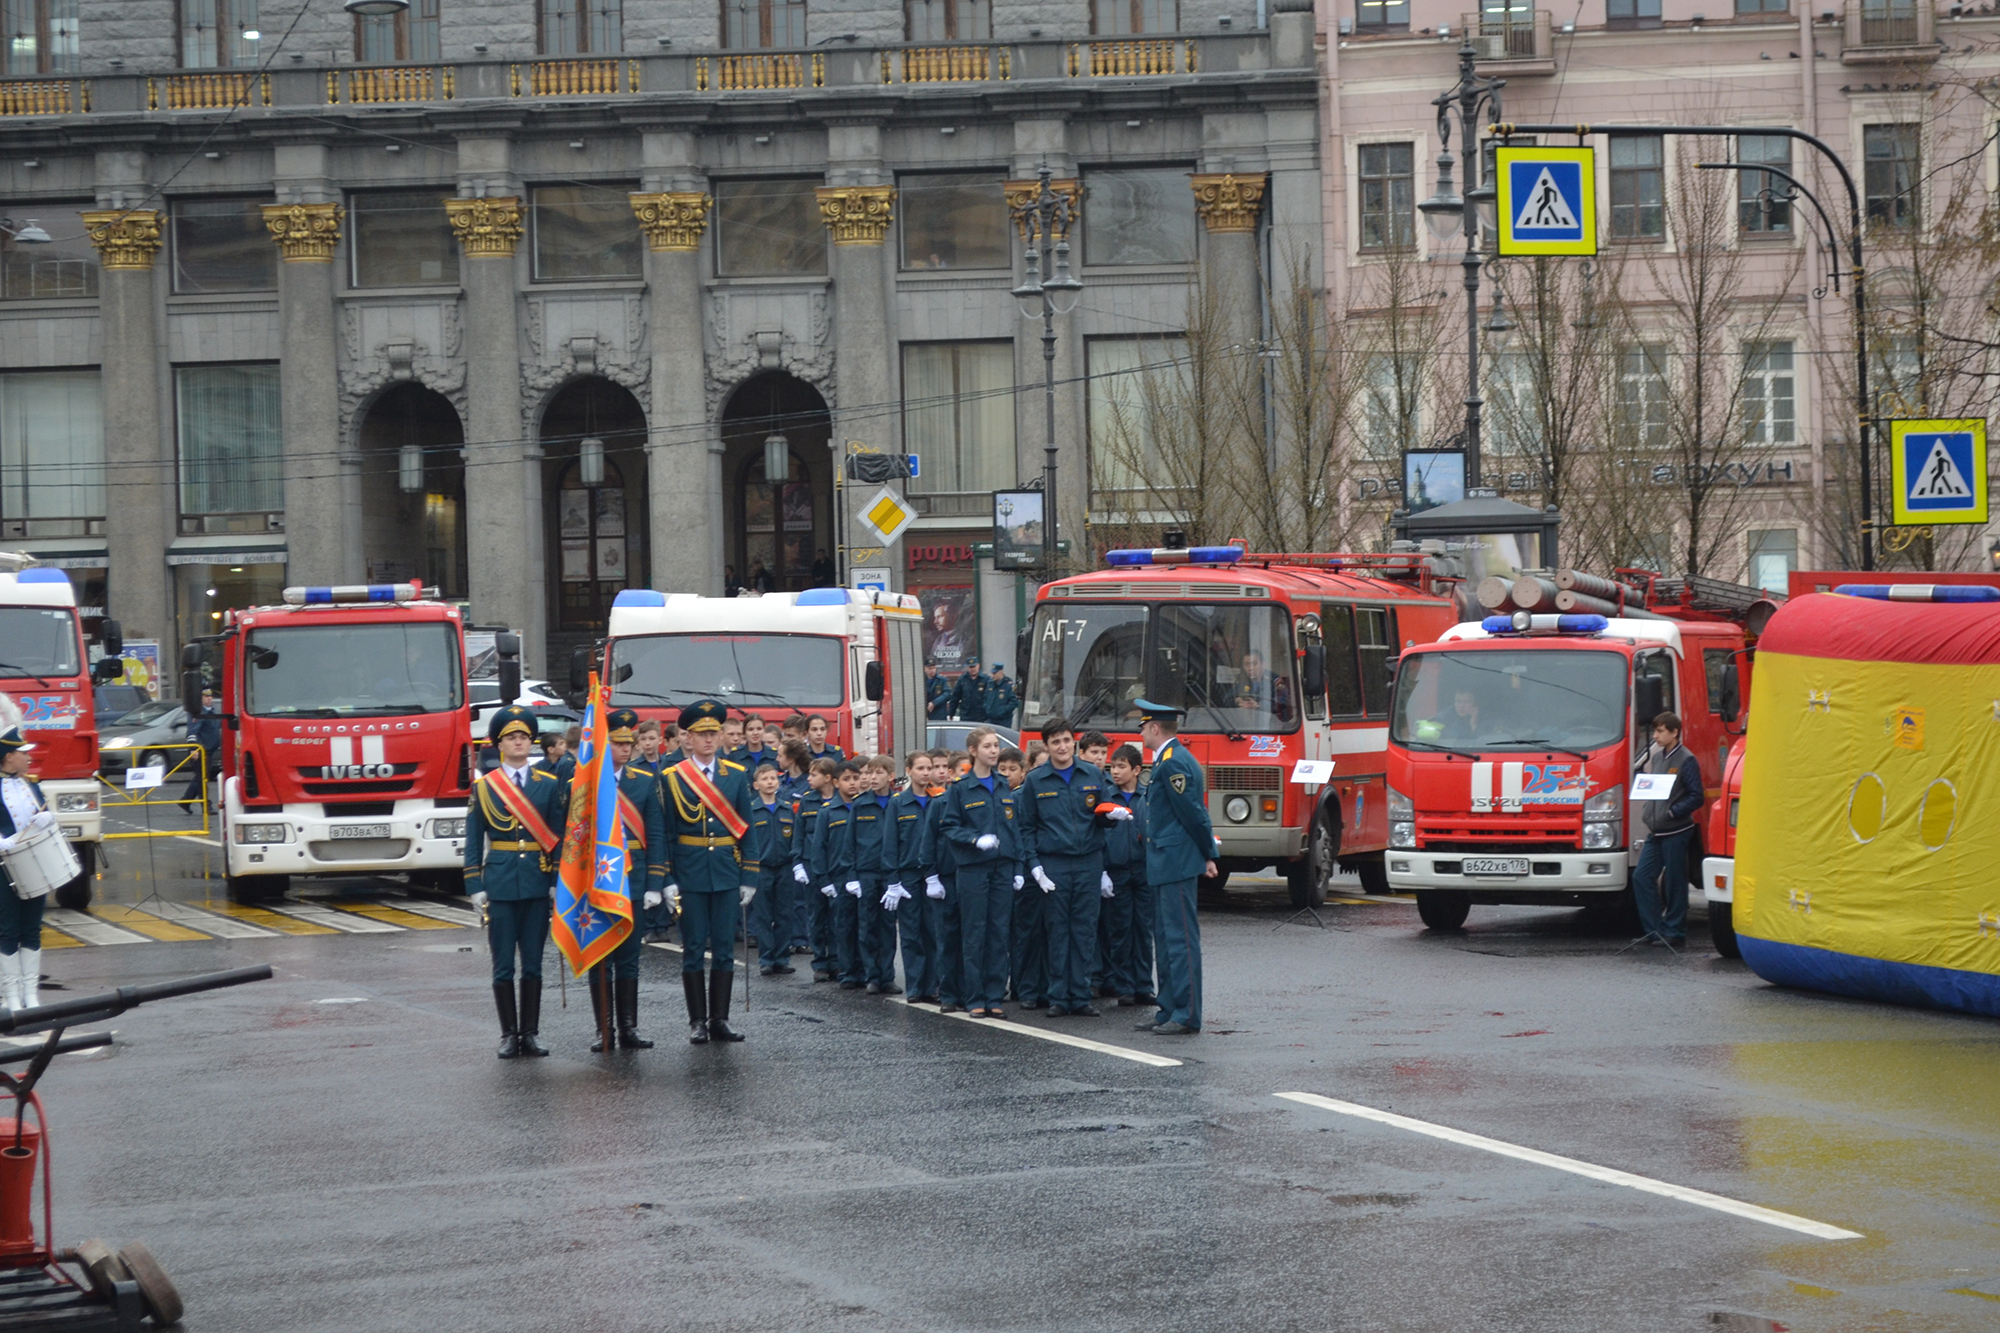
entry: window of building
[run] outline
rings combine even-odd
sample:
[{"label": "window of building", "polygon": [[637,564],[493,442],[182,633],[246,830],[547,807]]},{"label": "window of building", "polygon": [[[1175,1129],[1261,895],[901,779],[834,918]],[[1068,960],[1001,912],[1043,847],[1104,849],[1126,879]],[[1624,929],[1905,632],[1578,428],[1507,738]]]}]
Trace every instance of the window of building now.
[{"label": "window of building", "polygon": [[922,477],[910,482],[911,493],[973,492],[1008,488],[1016,482],[1013,343],[1009,342],[921,343],[903,345],[904,425],[905,450],[922,456]]},{"label": "window of building", "polygon": [[1105,337],[1087,339],[1086,350],[1090,486],[1093,498],[1104,492],[1133,491],[1170,486],[1175,470],[1161,460],[1162,436],[1171,429],[1171,418],[1187,400],[1189,371],[1185,339],[1179,336],[1145,338]]},{"label": "window of building", "polygon": [[94,370],[0,374],[0,520],[8,537],[67,535],[76,529],[73,520],[104,519],[107,515],[100,373]]},{"label": "window of building", "polygon": [[[1739,226],[1745,233],[1785,233],[1790,231],[1792,205],[1781,198],[1792,189],[1783,179],[1760,171],[1736,171],[1739,196]],[[1791,164],[1791,142],[1786,136],[1745,135],[1737,137],[1739,163],[1773,166],[1789,172]]]},{"label": "window of building", "polygon": [[1871,391],[1885,400],[1883,409],[1886,415],[1916,415],[1925,405],[1923,362],[1916,336],[1908,333],[1873,334],[1869,340]]},{"label": "window of building", "polygon": [[8,44],[5,72],[11,77],[51,73],[76,73],[81,66],[78,36],[80,0],[0,0],[0,19],[4,19]]},{"label": "window of building", "polygon": [[1417,359],[1378,353],[1368,357],[1362,366],[1361,397],[1364,437],[1362,444],[1367,457],[1377,459],[1396,459],[1402,450],[1419,446],[1422,390]]},{"label": "window of building", "polygon": [[1658,27],[1661,20],[1661,0],[1607,0],[1607,27]]},{"label": "window of building", "polygon": [[1358,149],[1360,226],[1360,249],[1364,251],[1404,250],[1414,247],[1414,144],[1406,143],[1361,144]]},{"label": "window of building", "polygon": [[347,200],[353,287],[359,288],[457,284],[459,280],[459,249],[443,208],[443,189],[358,193]]},{"label": "window of building", "polygon": [[256,66],[260,57],[261,39],[258,23],[258,0],[178,0],[178,23],[182,67],[191,69],[224,66]]},{"label": "window of building", "polygon": [[1750,444],[1789,445],[1796,441],[1794,343],[1787,340],[1748,344],[1745,349],[1746,366],[1743,393],[1744,439]]},{"label": "window of building", "polygon": [[1749,572],[1752,585],[1768,592],[1784,593],[1788,590],[1790,573],[1798,568],[1798,536],[1796,528],[1749,532]]},{"label": "window of building", "polygon": [[622,51],[622,0],[538,0],[538,40],[540,53],[550,55],[606,54]]},{"label": "window of building", "polygon": [[1006,269],[1010,263],[1009,217],[1000,173],[961,174],[905,176],[898,181],[898,209],[902,247],[902,267],[911,270],[967,269]]},{"label": "window of building", "polygon": [[1497,455],[1517,458],[1538,458],[1541,454],[1541,420],[1536,398],[1533,358],[1525,352],[1503,352],[1492,355],[1482,367],[1481,394],[1485,401],[1484,412],[1485,439]]},{"label": "window of building", "polygon": [[1664,140],[1660,135],[1613,137],[1609,146],[1611,217],[1611,236],[1624,239],[1660,238],[1664,236]]},{"label": "window of building", "polygon": [[439,0],[410,0],[408,8],[402,13],[384,16],[357,16],[355,22],[356,57],[363,63],[374,64],[435,61],[441,58]]},{"label": "window of building", "polygon": [[714,188],[718,267],[720,276],[772,276],[824,274],[827,270],[827,235],[815,192],[819,182],[811,179],[757,179],[715,182]]},{"label": "window of building", "polygon": [[257,198],[227,198],[223,199],[179,199],[171,202],[171,216],[174,292],[186,294],[271,290],[277,287],[278,248],[264,222],[261,207],[268,200]]},{"label": "window of building", "polygon": [[1667,352],[1665,346],[1654,344],[1636,344],[1624,348],[1619,355],[1615,403],[1615,420],[1623,446],[1644,449],[1661,449],[1667,442],[1668,404]]},{"label": "window of building", "polygon": [[952,41],[982,41],[991,39],[991,0],[906,0],[906,40],[913,43],[930,43]]},{"label": "window of building", "polygon": [[92,298],[98,294],[99,259],[81,223],[80,212],[93,206],[40,203],[18,203],[4,209],[15,227],[38,225],[52,238],[46,243],[20,244],[10,235],[0,231],[0,295],[10,299]]},{"label": "window of building", "polygon": [[1092,33],[1102,35],[1122,35],[1172,33],[1179,30],[1178,0],[1092,0]]},{"label": "window of building", "polygon": [[1735,0],[1735,12],[1740,15],[1773,14],[1783,14],[1789,12],[1789,0]]},{"label": "window of building", "polygon": [[184,516],[277,512],[284,510],[283,453],[278,365],[272,363],[181,367],[176,369],[176,413],[179,454],[180,509]]},{"label": "window of building", "polygon": [[1409,0],[1357,0],[1356,13],[1356,27],[1362,32],[1398,31],[1407,30],[1409,23]]},{"label": "window of building", "polygon": [[806,28],[807,6],[804,0],[722,0],[723,43],[726,47],[743,49],[804,47],[807,43]]},{"label": "window of building", "polygon": [[1917,0],[1861,0],[1860,33],[1862,46],[1915,46],[1922,32],[1919,25]]},{"label": "window of building", "polygon": [[1086,262],[1096,265],[1188,264],[1195,260],[1197,239],[1196,207],[1187,167],[1094,170],[1086,174],[1084,206],[1082,212]]},{"label": "window of building", "polygon": [[536,281],[550,281],[631,278],[641,274],[641,233],[628,196],[636,184],[535,187],[532,192],[531,220]]},{"label": "window of building", "polygon": [[1920,126],[1913,124],[1864,125],[1864,179],[1867,219],[1876,225],[1894,228],[1914,227],[1919,217],[1918,179],[1920,164]]}]

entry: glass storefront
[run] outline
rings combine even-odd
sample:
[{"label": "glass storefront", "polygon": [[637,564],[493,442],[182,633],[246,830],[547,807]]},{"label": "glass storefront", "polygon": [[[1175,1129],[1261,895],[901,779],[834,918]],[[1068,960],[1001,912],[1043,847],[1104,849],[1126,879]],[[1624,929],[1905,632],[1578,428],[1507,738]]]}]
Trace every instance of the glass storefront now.
[{"label": "glass storefront", "polygon": [[286,565],[281,561],[274,563],[178,564],[173,567],[177,634],[182,642],[221,633],[224,611],[282,602]]}]

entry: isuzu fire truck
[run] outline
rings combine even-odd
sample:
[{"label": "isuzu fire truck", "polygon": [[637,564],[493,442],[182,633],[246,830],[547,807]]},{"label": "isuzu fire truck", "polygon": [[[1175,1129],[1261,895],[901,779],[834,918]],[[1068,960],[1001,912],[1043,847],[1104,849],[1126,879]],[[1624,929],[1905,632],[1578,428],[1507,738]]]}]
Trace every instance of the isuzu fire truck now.
[{"label": "isuzu fire truck", "polygon": [[116,660],[124,645],[117,622],[105,621],[101,641],[108,656],[90,668],[72,583],[61,569],[32,566],[30,556],[0,552],[0,697],[0,726],[17,725],[32,744],[30,773],[36,778],[66,838],[74,845],[82,868],[78,878],[54,891],[59,906],[79,910],[88,905],[102,833],[98,791],[98,736],[93,701],[93,684],[117,678],[123,669]]},{"label": "isuzu fire truck", "polygon": [[[1661,580],[1647,571],[1619,570],[1647,618],[1515,611],[1452,627],[1435,643],[1406,650],[1398,666],[1388,748],[1389,789],[1388,880],[1394,890],[1414,893],[1426,927],[1456,930],[1476,904],[1584,905],[1622,920],[1631,907],[1627,886],[1640,841],[1630,835],[1644,809],[1629,800],[1627,782],[1634,762],[1651,742],[1651,718],[1670,710],[1683,718],[1683,744],[1699,760],[1707,796],[1719,791],[1731,743],[1745,730],[1752,634],[1776,607],[1756,590],[1698,580]],[[1712,610],[1686,591],[1692,582],[1741,595]]]},{"label": "isuzu fire truck", "polygon": [[615,597],[601,648],[580,650],[571,667],[573,691],[582,689],[594,657],[611,688],[611,705],[631,708],[643,718],[674,722],[683,707],[702,698],[715,698],[740,716],[758,715],[774,725],[801,711],[828,720],[828,741],[850,755],[900,754],[924,744],[926,736],[921,607],[915,596],[870,590],[819,588],[799,592],[725,598],[627,588]]},{"label": "isuzu fire truck", "polygon": [[[1258,554],[1233,546],[1109,551],[1108,568],[1047,583],[1039,589],[1022,668],[1022,730],[1030,736],[1051,717],[1065,717],[1078,731],[1101,730],[1116,744],[1138,741],[1135,702],[1142,698],[1187,708],[1178,735],[1206,773],[1209,814],[1221,846],[1219,874],[1282,865],[1295,906],[1321,903],[1336,865],[1353,868],[1371,893],[1383,891],[1391,663],[1400,651],[1434,640],[1458,620],[1445,563],[1431,555]],[[1311,781],[1296,781],[1300,760],[1326,764],[1325,774]]]},{"label": "isuzu fire truck", "polygon": [[230,897],[243,901],[283,894],[292,877],[409,873],[415,882],[450,891],[461,890],[466,805],[475,773],[460,612],[414,583],[286,588],[285,604],[229,612],[220,638],[186,645],[182,696],[192,712],[199,708],[200,668],[208,654],[219,654],[218,704],[223,721],[223,812],[220,828]]}]

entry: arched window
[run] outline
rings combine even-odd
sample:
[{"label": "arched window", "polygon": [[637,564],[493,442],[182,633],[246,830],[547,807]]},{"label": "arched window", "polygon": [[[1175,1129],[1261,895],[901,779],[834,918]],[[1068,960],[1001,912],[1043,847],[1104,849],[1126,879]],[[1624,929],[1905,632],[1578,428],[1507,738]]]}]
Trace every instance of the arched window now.
[{"label": "arched window", "polygon": [[629,584],[626,500],[622,475],[615,464],[604,458],[601,485],[585,486],[580,459],[566,466],[557,501],[561,629],[603,628],[614,597]]}]

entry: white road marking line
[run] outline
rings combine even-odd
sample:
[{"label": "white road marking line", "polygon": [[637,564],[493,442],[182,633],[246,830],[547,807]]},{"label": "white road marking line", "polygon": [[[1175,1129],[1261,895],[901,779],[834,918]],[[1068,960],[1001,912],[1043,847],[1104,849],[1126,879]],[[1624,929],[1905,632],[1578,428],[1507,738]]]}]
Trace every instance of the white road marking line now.
[{"label": "white road marking line", "polygon": [[475,928],[482,924],[478,913],[474,910],[436,903],[416,898],[385,898],[381,902],[398,909],[465,928]]},{"label": "white road marking line", "polygon": [[1612,1184],[1616,1184],[1823,1239],[1840,1240],[1864,1238],[1861,1233],[1698,1190],[1525,1147],[1361,1105],[1303,1092],[1280,1092],[1273,1095],[1309,1106],[1371,1121]]},{"label": "white road marking line", "polygon": [[264,903],[268,910],[297,919],[348,933],[402,933],[405,928],[388,923],[323,907],[290,904]]},{"label": "white road marking line", "polygon": [[77,911],[59,908],[48,908],[43,918],[51,925],[89,945],[117,945],[150,943],[147,937],[109,924]]},{"label": "white road marking line", "polygon": [[177,834],[176,837],[180,839],[194,842],[211,847],[220,848],[224,846],[223,842],[192,834]]},{"label": "white road marking line", "polygon": [[200,910],[183,903],[154,899],[142,910],[168,921],[221,938],[255,938],[276,936],[278,932],[246,922]]},{"label": "white road marking line", "polygon": [[[1045,1040],[1050,1042],[1110,1055],[1158,1068],[1177,1067],[1184,1063],[1180,1060],[1137,1049],[1118,1046],[1070,1034],[1026,1025],[1003,1019],[975,1018],[965,1013],[939,1014],[947,1018]],[[892,1002],[921,1012],[940,1013],[928,1006],[911,1005],[904,997],[890,996]]]}]

